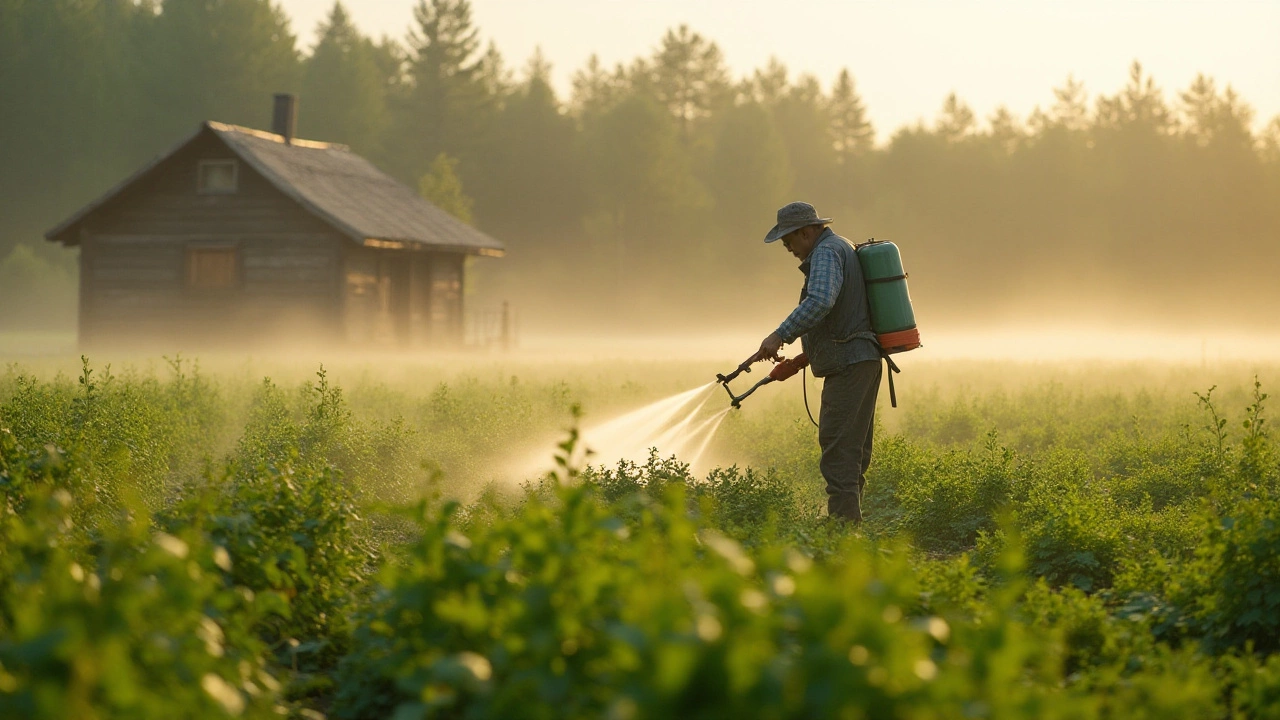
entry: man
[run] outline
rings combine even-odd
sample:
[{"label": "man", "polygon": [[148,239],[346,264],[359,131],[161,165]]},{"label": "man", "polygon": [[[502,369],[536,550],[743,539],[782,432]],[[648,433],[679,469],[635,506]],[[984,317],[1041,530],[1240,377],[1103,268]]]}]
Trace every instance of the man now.
[{"label": "man", "polygon": [[814,376],[824,379],[819,417],[820,469],[826,481],[829,516],[856,523],[862,521],[861,500],[871,456],[875,405],[881,379],[880,349],[872,330],[861,268],[852,243],[828,229],[829,218],[820,218],[812,204],[794,201],[778,210],[776,224],[765,237],[766,244],[781,240],[785,248],[799,260],[806,279],[797,308],[761,344],[755,360],[777,359],[779,348],[800,338]]}]

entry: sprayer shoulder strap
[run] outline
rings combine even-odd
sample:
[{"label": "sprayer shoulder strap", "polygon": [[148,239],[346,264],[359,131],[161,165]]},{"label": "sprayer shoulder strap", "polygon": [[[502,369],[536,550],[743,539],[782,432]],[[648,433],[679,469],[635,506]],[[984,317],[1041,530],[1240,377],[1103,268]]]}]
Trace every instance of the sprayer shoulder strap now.
[{"label": "sprayer shoulder strap", "polygon": [[882,351],[882,356],[887,365],[888,369],[887,376],[890,393],[891,403],[891,407],[897,408],[896,391],[894,385],[893,374],[902,372],[893,360],[890,354],[886,353]]},{"label": "sprayer shoulder strap", "polygon": [[858,331],[843,339],[836,340],[837,343],[846,343],[858,338],[869,340],[874,343],[880,350],[881,356],[888,368],[887,377],[889,388],[892,407],[897,408],[896,391],[894,384],[893,374],[902,372],[896,364],[889,353],[885,352],[879,343],[878,338],[875,333],[867,331]]}]

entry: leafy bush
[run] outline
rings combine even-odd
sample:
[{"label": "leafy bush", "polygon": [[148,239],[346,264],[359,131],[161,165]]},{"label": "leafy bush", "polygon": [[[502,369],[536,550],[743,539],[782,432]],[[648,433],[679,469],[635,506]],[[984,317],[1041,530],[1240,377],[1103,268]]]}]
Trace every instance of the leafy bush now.
[{"label": "leafy bush", "polygon": [[966,553],[958,556],[942,559],[916,558],[913,562],[914,571],[921,585],[919,609],[923,613],[957,616],[973,620],[981,616],[989,587],[989,581]]},{"label": "leafy bush", "polygon": [[[773,396],[728,419],[713,451],[743,463],[697,476],[675,456],[564,473],[574,485],[547,480],[520,493],[497,483],[494,448],[519,453],[579,394],[600,403],[631,403],[655,390],[602,373],[599,379],[462,378],[426,385],[411,367],[418,395],[367,373],[353,391],[338,389],[325,370],[297,387],[223,381],[176,357],[161,374],[81,365],[79,376],[41,381],[13,366],[0,377],[0,715],[24,717],[222,717],[230,714],[365,717],[563,716],[1254,717],[1273,717],[1279,691],[1280,469],[1260,386],[1200,398],[1208,433],[1196,433],[1193,399],[1047,386],[961,397],[906,416],[898,433],[879,426],[862,527],[825,522],[815,440],[796,398]],[[388,505],[421,495],[428,471],[421,458],[451,473],[440,490],[468,504],[426,502],[414,513],[388,518]],[[1247,407],[1242,421],[1217,413],[1220,397]]]},{"label": "leafy bush", "polygon": [[[993,627],[954,628],[942,618],[905,616],[918,597],[910,566],[893,555],[880,555],[853,539],[844,547],[845,562],[818,568],[806,556],[774,546],[752,554],[727,537],[693,524],[686,515],[687,499],[678,486],[645,507],[635,526],[618,521],[589,484],[530,498],[516,513],[489,526],[463,528],[455,519],[457,505],[438,517],[423,517],[423,535],[405,566],[386,569],[386,597],[357,632],[358,650],[343,663],[333,712],[343,718],[454,716],[479,717],[762,717],[834,717],[849,713],[875,717],[928,713],[946,716],[974,707],[1023,711],[1046,717],[1071,716],[1080,705],[1044,681],[1054,664],[1015,623],[990,616]],[[1041,679],[1030,685],[1011,682],[1014,677]]]},{"label": "leafy bush", "polygon": [[1230,701],[1233,717],[1252,718],[1259,720],[1280,720],[1280,655],[1272,655],[1264,659],[1250,653],[1238,654],[1226,654],[1217,665],[1221,684],[1230,691]]},{"label": "leafy bush", "polygon": [[224,571],[231,569],[226,551],[189,529],[179,536],[153,532],[143,512],[120,514],[113,526],[104,526],[92,546],[81,546],[74,534],[69,492],[34,489],[20,516],[11,509],[0,509],[0,716],[29,718],[104,717],[139,718],[271,716],[279,685],[265,666],[261,646],[248,630],[259,610],[254,593],[224,584]]},{"label": "leafy bush", "polygon": [[303,387],[301,407],[294,410],[288,396],[269,379],[264,379],[254,396],[244,431],[233,455],[233,461],[241,473],[252,472],[266,465],[282,463],[294,459],[301,465],[328,465],[340,470],[358,496],[371,500],[406,503],[417,499],[421,491],[414,478],[420,468],[411,463],[412,450],[408,442],[413,433],[399,417],[388,422],[364,423],[354,417],[340,389],[329,382],[327,371],[321,365],[316,383]]},{"label": "leafy bush", "polygon": [[1275,496],[1267,496],[1240,503],[1230,515],[1207,514],[1200,523],[1203,538],[1190,561],[1174,566],[1172,574],[1157,585],[1169,602],[1179,609],[1190,632],[1212,649],[1240,648],[1249,645],[1260,651],[1274,652],[1280,648],[1280,504]]},{"label": "leafy bush", "polygon": [[353,526],[360,521],[350,492],[329,467],[299,467],[286,463],[231,475],[168,513],[164,523],[169,529],[190,526],[202,531],[227,552],[231,560],[229,580],[258,594],[271,612],[258,620],[254,630],[287,665],[306,670],[330,666],[344,650],[349,636],[348,617],[375,558]]},{"label": "leafy bush", "polygon": [[1212,495],[1188,524],[1197,540],[1189,552],[1162,556],[1153,554],[1127,567],[1120,589],[1136,611],[1151,614],[1157,635],[1173,640],[1192,638],[1214,653],[1247,647],[1270,653],[1280,649],[1280,493],[1276,489],[1273,442],[1265,429],[1264,407],[1265,395],[1255,381],[1252,402],[1242,423],[1245,432],[1237,448],[1225,438],[1226,418],[1220,417],[1207,393],[1199,398],[1212,419],[1210,453],[1220,459],[1214,464],[1219,473]]},{"label": "leafy bush", "polygon": [[1064,671],[1068,677],[1079,677],[1096,668],[1106,666],[1131,674],[1144,668],[1155,644],[1141,617],[1115,615],[1100,595],[1089,595],[1074,586],[1054,590],[1041,579],[1028,593],[1021,607],[1032,625],[1052,629],[1059,637],[1064,649]]},{"label": "leafy bush", "polygon": [[216,391],[200,374],[197,368],[188,373],[180,359],[170,362],[175,377],[165,386],[154,379],[112,375],[110,365],[99,374],[84,357],[75,388],[65,381],[41,383],[32,377],[11,373],[12,393],[0,407],[0,424],[11,434],[15,452],[34,460],[43,457],[66,458],[70,470],[66,481],[84,487],[86,496],[92,495],[93,503],[77,503],[77,512],[88,512],[93,508],[119,508],[124,492],[136,495],[152,510],[162,507],[170,494],[185,480],[196,476],[198,464],[209,461],[217,426],[225,420]]},{"label": "leafy bush", "polygon": [[661,459],[653,449],[644,465],[621,459],[614,468],[588,467],[581,474],[581,481],[599,488],[602,500],[619,504],[618,509],[626,516],[630,514],[621,506],[621,501],[634,500],[636,496],[643,495],[650,499],[661,498],[671,486],[678,486],[685,491],[692,507],[697,508],[704,498],[711,500],[704,508],[711,513],[710,521],[720,529],[733,534],[759,529],[767,524],[788,525],[797,520],[800,512],[794,491],[772,472],[759,473],[749,468],[744,471],[734,467],[712,469],[704,480],[691,474],[689,465],[673,457]]},{"label": "leafy bush", "polygon": [[897,501],[901,508],[900,527],[909,532],[922,549],[932,551],[956,551],[974,547],[979,531],[993,529],[998,509],[1009,501],[1016,480],[1017,458],[1013,452],[1000,446],[996,435],[993,431],[987,437],[981,452],[952,451],[935,459],[932,466],[918,475],[900,480],[897,486]]},{"label": "leafy bush", "polygon": [[1143,437],[1133,438],[1120,435],[1112,436],[1099,448],[1101,469],[1110,479],[1109,490],[1116,502],[1126,507],[1148,509],[1155,512],[1192,504],[1209,493],[1210,487],[1205,481],[1208,459],[1203,447],[1193,438],[1188,429],[1153,440]]},{"label": "leafy bush", "polygon": [[1017,506],[1017,520],[1027,543],[1028,570],[1057,586],[1069,584],[1085,590],[1093,590],[1109,586],[1126,545],[1118,520],[1118,512],[1107,495],[1090,492],[1073,484],[1065,483],[1059,485],[1034,487]]}]

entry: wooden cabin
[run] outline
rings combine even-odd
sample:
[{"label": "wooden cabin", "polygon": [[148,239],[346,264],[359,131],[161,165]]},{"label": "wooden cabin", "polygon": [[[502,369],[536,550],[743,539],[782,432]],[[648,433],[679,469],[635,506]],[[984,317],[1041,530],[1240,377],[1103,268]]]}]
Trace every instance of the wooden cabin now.
[{"label": "wooden cabin", "polygon": [[48,240],[80,248],[79,338],[82,346],[240,347],[305,343],[354,347],[451,347],[462,342],[464,260],[469,256],[502,256],[504,245],[439,209],[344,146],[293,138],[296,100],[277,95],[272,133],[207,121],[198,131],[45,234]]}]

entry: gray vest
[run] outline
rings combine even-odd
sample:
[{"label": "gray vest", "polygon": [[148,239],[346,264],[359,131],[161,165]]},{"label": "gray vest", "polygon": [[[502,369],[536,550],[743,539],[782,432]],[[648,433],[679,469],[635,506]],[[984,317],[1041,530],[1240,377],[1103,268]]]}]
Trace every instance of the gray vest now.
[{"label": "gray vest", "polygon": [[[841,261],[843,273],[843,284],[835,304],[824,318],[811,330],[802,336],[802,346],[808,357],[813,375],[821,378],[837,373],[853,363],[880,359],[881,353],[870,323],[870,316],[861,267],[852,244],[828,228],[819,237],[815,247],[822,245],[834,248]],[[807,278],[800,297],[801,303],[807,297],[810,263],[807,258],[799,267]]]}]

